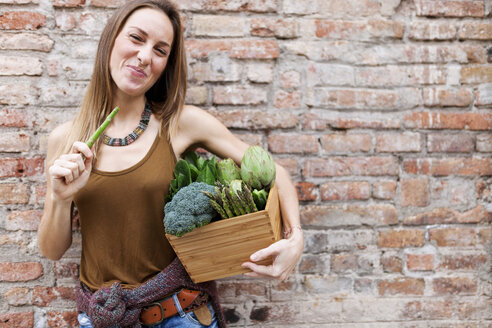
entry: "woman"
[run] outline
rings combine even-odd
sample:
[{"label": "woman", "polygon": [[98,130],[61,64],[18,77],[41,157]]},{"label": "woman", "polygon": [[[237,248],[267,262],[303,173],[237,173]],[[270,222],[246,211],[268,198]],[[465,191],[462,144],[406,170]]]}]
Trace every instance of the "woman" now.
[{"label": "woman", "polygon": [[[80,215],[82,250],[80,269],[81,286],[77,296],[81,326],[91,327],[138,326],[142,323],[150,327],[185,327],[189,324],[214,327],[225,326],[214,282],[193,285],[165,238],[162,220],[164,203],[177,159],[188,150],[202,147],[222,158],[231,158],[239,164],[248,145],[238,139],[216,119],[199,108],[184,105],[186,89],[186,60],[180,16],[173,4],[166,0],[137,0],[128,2],[113,15],[102,33],[96,57],[94,71],[80,110],[75,119],[56,128],[49,136],[47,158],[47,194],[43,216],[38,231],[39,246],[42,254],[53,260],[59,260],[72,243],[71,215],[75,204]],[[287,238],[253,254],[243,266],[252,270],[247,276],[286,279],[297,263],[303,248],[303,238],[299,223],[297,194],[288,175],[281,166],[277,166],[277,184]],[[121,109],[92,150],[84,143],[116,105]],[[253,263],[271,256],[275,259],[272,266],[264,266]],[[178,298],[183,287],[190,289],[187,303]],[[166,313],[161,304],[172,304],[172,314]],[[163,300],[168,303],[154,303]]]}]

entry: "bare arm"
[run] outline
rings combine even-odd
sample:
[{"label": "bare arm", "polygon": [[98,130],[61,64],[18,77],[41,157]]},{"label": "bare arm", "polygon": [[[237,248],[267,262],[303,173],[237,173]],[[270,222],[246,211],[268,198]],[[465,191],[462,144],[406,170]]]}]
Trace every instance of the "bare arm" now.
[{"label": "bare arm", "polygon": [[[213,116],[202,110],[192,106],[186,106],[180,118],[177,137],[172,142],[177,155],[181,156],[186,149],[194,145],[200,146],[223,158],[232,158],[239,166],[245,151],[249,146],[235,136],[219,121]],[[272,277],[285,280],[298,262],[303,250],[303,235],[300,229],[294,228],[287,238],[251,255],[251,262],[244,262],[244,266],[254,271],[249,276],[259,276]],[[299,208],[297,193],[288,173],[284,168],[277,164],[277,170],[276,183],[278,188],[280,205],[284,226],[288,229],[292,227],[300,227]],[[270,256],[274,256],[274,264],[270,266],[262,266],[252,263]]]},{"label": "bare arm", "polygon": [[[78,142],[74,143],[70,154],[63,155],[54,160],[56,150],[62,141],[71,124],[64,124],[53,131],[50,136],[48,142],[48,147],[46,163],[54,163],[47,170],[47,185],[46,196],[43,214],[38,230],[38,241],[41,253],[48,258],[54,260],[60,259],[72,243],[71,218],[71,204],[76,193],[84,186],[88,179],[92,166],[91,162],[92,158],[92,153],[88,147],[82,142]],[[87,159],[83,161],[81,153],[85,155]]]}]

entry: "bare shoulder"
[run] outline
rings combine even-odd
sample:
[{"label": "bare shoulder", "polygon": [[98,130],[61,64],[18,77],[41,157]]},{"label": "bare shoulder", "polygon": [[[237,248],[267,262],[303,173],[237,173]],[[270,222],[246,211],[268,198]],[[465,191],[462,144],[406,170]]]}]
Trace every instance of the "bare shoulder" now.
[{"label": "bare shoulder", "polygon": [[72,121],[70,121],[62,124],[56,127],[50,134],[48,140],[47,158],[49,162],[56,152],[56,151],[61,144],[65,141],[68,134],[72,126]]}]

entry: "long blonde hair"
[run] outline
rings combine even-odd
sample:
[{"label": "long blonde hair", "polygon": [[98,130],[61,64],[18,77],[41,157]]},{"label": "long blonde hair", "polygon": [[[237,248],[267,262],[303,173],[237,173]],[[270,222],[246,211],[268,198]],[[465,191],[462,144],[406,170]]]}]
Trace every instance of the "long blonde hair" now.
[{"label": "long blonde hair", "polygon": [[[174,37],[171,50],[166,67],[162,75],[146,93],[147,100],[151,105],[153,112],[162,122],[160,133],[165,130],[169,139],[175,134],[177,127],[177,120],[184,104],[187,84],[187,67],[181,20],[179,13],[175,5],[167,0],[134,0],[126,3],[116,11],[108,21],[100,37],[92,76],[78,113],[74,119],[68,135],[58,149],[55,158],[70,151],[72,144],[76,141],[86,141],[111,112],[113,84],[109,68],[110,55],[116,38],[130,15],[135,11],[142,8],[152,8],[162,10],[169,18],[172,24]],[[101,143],[100,139],[95,146],[95,154]]]}]

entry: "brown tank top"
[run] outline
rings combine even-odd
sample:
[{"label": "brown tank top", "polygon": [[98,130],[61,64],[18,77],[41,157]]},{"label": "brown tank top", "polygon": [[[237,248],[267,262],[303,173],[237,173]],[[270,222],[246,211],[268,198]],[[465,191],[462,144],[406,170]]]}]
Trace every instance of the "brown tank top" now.
[{"label": "brown tank top", "polygon": [[176,161],[171,145],[163,133],[161,137],[157,136],[146,156],[136,164],[126,170],[115,172],[105,172],[93,169],[87,184],[76,196],[75,203],[79,212],[82,237],[82,251],[80,267],[80,280],[93,290],[109,286],[116,281],[121,283],[122,287],[133,288],[146,281],[165,268],[176,256],[166,238],[163,223],[165,199],[168,193],[170,182],[173,178],[173,171]]}]

